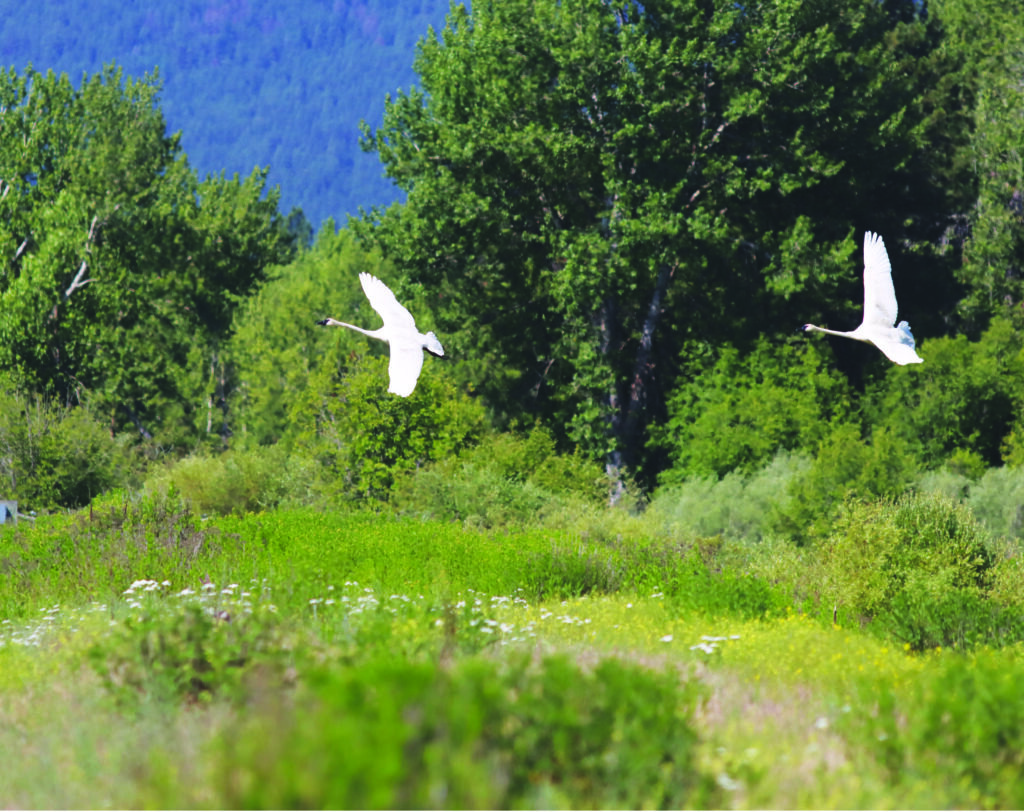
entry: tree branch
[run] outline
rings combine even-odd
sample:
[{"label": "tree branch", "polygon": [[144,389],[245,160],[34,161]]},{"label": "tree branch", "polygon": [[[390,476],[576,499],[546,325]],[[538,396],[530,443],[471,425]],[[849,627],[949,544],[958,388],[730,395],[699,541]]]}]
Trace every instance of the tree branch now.
[{"label": "tree branch", "polygon": [[81,265],[76,275],[69,286],[64,293],[64,301],[67,301],[74,292],[78,289],[95,280],[92,279],[81,279],[87,269],[87,261],[83,260]]}]

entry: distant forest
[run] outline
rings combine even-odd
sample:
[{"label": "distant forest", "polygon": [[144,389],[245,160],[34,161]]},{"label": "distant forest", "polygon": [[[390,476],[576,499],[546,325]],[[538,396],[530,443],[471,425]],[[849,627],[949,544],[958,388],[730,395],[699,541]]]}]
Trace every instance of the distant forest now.
[{"label": "distant forest", "polygon": [[30,63],[39,71],[66,72],[75,85],[114,61],[129,75],[139,77],[158,69],[163,88],[160,104],[171,132],[182,131],[182,146],[199,174],[220,173],[248,175],[254,167],[270,167],[269,183],[280,186],[282,211],[300,207],[315,228],[329,216],[341,223],[361,206],[386,205],[401,196],[384,174],[378,157],[359,150],[359,121],[380,125],[386,94],[414,85],[414,46],[430,27],[443,28],[448,0],[293,0],[285,4],[263,0],[194,0],[129,4],[108,0],[41,0],[32,4],[2,0],[0,4],[0,66],[22,70]]}]

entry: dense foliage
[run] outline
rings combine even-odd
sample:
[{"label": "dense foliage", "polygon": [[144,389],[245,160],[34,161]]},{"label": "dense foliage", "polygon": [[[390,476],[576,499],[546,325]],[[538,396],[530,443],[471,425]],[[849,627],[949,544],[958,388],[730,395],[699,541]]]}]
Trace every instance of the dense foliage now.
[{"label": "dense foliage", "polygon": [[[897,496],[928,469],[979,477],[985,469],[1022,459],[1019,378],[1016,190],[1022,185],[1011,125],[1024,106],[1012,76],[1024,53],[1014,11],[1000,4],[875,2],[651,3],[578,1],[453,6],[444,30],[426,30],[415,57],[421,86],[388,98],[382,126],[364,129],[364,144],[409,198],[338,229],[329,219],[308,248],[301,214],[282,217],[262,171],[243,181],[196,177],[175,136],[166,135],[155,78],[127,79],[113,66],[75,86],[66,78],[29,71],[4,73],[3,197],[0,350],[18,391],[55,415],[86,403],[85,422],[147,440],[138,461],[201,447],[205,455],[163,480],[220,511],[293,501],[400,498],[402,509],[502,522],[553,492],[531,471],[488,458],[489,450],[524,441],[521,426],[541,426],[560,455],[576,453],[576,495],[586,479],[619,500],[630,487],[757,475],[783,452],[803,462],[788,498],[771,510],[774,530],[804,538],[848,497]],[[859,245],[867,228],[885,235],[903,314],[913,323],[926,363],[914,370],[892,367],[872,348],[841,340],[780,336],[805,320],[852,327],[861,301]],[[373,326],[378,322],[355,281],[362,270],[384,277],[426,328],[443,335],[448,357],[429,361],[410,401],[382,397],[380,357],[386,349],[350,332],[315,329],[315,319],[329,314]],[[203,481],[203,466],[250,477],[242,490],[214,488],[205,500],[187,483]],[[20,474],[10,488],[37,507],[77,504],[69,494],[42,498]],[[472,455],[472,446],[498,430],[512,433]],[[610,481],[583,472],[585,461],[605,465]],[[282,479],[284,471],[309,485],[304,496]]]},{"label": "dense foliage", "polygon": [[21,74],[13,70],[0,74],[0,102],[4,121],[0,133],[0,251],[4,256],[0,279],[0,366],[17,373],[24,387],[68,405],[87,401],[113,432],[131,425],[145,438],[172,445],[193,441],[211,419],[212,399],[223,397],[221,345],[229,330],[234,305],[257,286],[268,264],[288,258],[291,243],[278,212],[275,192],[263,197],[265,173],[255,172],[245,180],[211,177],[199,182],[180,149],[178,137],[167,136],[154,80],[125,80],[112,68],[74,88],[66,77],[28,70]]},{"label": "dense foliage", "polygon": [[[445,30],[422,41],[417,62],[423,88],[390,101],[383,126],[366,137],[409,200],[361,223],[359,233],[380,243],[397,264],[444,295],[447,306],[438,314],[458,351],[473,358],[469,379],[512,413],[541,414],[591,453],[607,454],[610,466],[641,464],[643,429],[663,416],[663,401],[677,383],[678,355],[683,348],[751,339],[804,316],[846,309],[860,279],[854,250],[864,226],[925,248],[963,192],[947,152],[964,138],[966,120],[949,95],[937,27],[917,17],[913,4],[766,2],[752,5],[580,1],[571,3],[486,3],[453,13]],[[934,260],[927,290],[920,291],[910,312],[941,312],[951,281],[949,264]],[[912,266],[901,278],[909,285],[918,279]]]}]

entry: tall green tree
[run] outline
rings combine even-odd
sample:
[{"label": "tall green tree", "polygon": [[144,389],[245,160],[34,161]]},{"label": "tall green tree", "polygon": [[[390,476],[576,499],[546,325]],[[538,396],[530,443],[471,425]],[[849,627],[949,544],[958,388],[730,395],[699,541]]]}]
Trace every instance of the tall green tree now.
[{"label": "tall green tree", "polygon": [[972,195],[950,232],[950,244],[963,249],[963,261],[958,274],[967,291],[959,307],[962,323],[976,335],[995,312],[1024,303],[1024,140],[1021,131],[1024,114],[1024,10],[1016,4],[990,0],[940,0],[932,5],[945,33],[943,48],[958,67],[959,84],[971,112],[972,136],[959,150],[959,161],[973,171]]},{"label": "tall green tree", "polygon": [[644,429],[663,416],[664,395],[674,383],[680,349],[689,343],[742,342],[859,297],[859,270],[855,257],[862,229],[870,226],[894,238],[924,239],[943,227],[947,200],[936,158],[922,147],[935,132],[955,134],[955,121],[936,114],[936,32],[918,17],[913,4],[867,0],[776,0],[739,4],[722,0],[498,0],[453,8],[444,30],[421,41],[416,63],[423,87],[388,99],[383,127],[364,131],[365,148],[377,151],[389,175],[408,195],[406,203],[366,215],[355,228],[446,304],[439,312],[450,351],[469,358],[472,383],[509,414],[540,414],[566,439],[605,459],[612,474],[642,462]]},{"label": "tall green tree", "polygon": [[245,180],[209,177],[201,181],[190,168],[176,135],[168,135],[158,104],[158,78],[126,79],[112,66],[74,87],[66,76],[32,70],[0,72],[0,366],[16,372],[24,386],[70,405],[88,398],[95,412],[109,415],[111,432],[127,426],[167,444],[193,442],[212,426],[213,395],[224,376],[218,356],[236,305],[263,277],[267,265],[290,257],[291,241],[277,212],[277,192],[265,190],[265,172],[256,170]]}]

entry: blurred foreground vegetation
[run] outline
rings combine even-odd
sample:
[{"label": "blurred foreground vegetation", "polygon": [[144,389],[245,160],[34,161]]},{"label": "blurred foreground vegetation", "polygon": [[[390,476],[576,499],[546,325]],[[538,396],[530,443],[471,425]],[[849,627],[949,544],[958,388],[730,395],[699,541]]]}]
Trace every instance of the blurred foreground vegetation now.
[{"label": "blurred foreground vegetation", "polygon": [[527,528],[304,507],[202,518],[171,486],[148,495],[113,494],[70,516],[48,516],[1,531],[0,738],[13,756],[0,776],[0,796],[11,806],[478,808],[514,807],[829,808],[904,806],[1005,808],[1019,805],[1020,735],[1024,581],[1019,542],[995,539],[964,505],[932,492],[886,501],[845,503],[831,533],[800,547],[777,537],[741,542],[728,527],[709,537],[687,526],[672,499],[640,513],[591,506],[566,493]]}]

